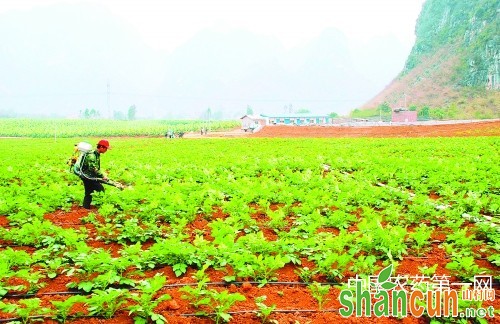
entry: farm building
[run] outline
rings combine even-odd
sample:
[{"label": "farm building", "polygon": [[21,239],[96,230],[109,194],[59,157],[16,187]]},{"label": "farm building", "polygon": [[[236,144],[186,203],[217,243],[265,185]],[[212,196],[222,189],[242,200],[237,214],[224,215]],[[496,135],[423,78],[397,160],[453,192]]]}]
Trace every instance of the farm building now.
[{"label": "farm building", "polygon": [[302,114],[283,114],[279,115],[260,115],[267,119],[267,124],[270,125],[280,124],[289,125],[323,125],[331,123],[331,117],[324,115]]},{"label": "farm building", "polygon": [[259,116],[250,115],[246,115],[240,118],[241,122],[242,128],[245,132],[248,131],[252,131],[252,132],[257,129],[266,125],[266,118]]},{"label": "farm building", "polygon": [[392,112],[392,122],[416,122],[417,120],[417,111],[409,111],[405,109],[394,109]]}]

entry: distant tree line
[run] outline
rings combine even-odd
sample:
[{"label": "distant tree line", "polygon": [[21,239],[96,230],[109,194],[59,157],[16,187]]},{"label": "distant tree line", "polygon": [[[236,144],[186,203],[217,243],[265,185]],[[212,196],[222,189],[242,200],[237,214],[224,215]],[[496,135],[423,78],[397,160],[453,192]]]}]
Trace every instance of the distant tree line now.
[{"label": "distant tree line", "polygon": [[[432,107],[428,105],[417,105],[413,104],[406,108],[410,111],[417,111],[418,120],[435,120],[472,119],[470,118],[481,119],[498,118],[487,111],[474,111],[472,114],[459,108],[456,103],[452,103],[443,107]],[[381,118],[384,120],[389,120],[392,113],[392,109],[388,103],[381,103],[378,107],[370,109],[354,109],[351,113],[351,118]]]},{"label": "distant tree line", "polygon": [[99,111],[93,108],[89,109],[89,108],[84,109],[86,110],[80,111],[80,117],[84,119],[96,119],[100,117],[101,116]]}]

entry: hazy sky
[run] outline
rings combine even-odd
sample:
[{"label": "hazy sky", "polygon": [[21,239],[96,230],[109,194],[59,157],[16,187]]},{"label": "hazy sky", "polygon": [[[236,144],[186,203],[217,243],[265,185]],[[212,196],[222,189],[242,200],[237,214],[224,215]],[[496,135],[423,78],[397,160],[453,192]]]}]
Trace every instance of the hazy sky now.
[{"label": "hazy sky", "polygon": [[280,40],[283,45],[288,48],[303,44],[320,33],[324,28],[335,27],[344,32],[347,37],[364,40],[374,37],[393,34],[409,51],[414,41],[414,26],[424,0],[139,0],[88,0],[84,1],[72,0],[0,0],[0,14],[13,10],[23,10],[58,3],[73,3],[88,2],[99,3],[108,7],[113,14],[125,20],[154,48],[170,51],[185,42],[197,32],[208,27],[215,27],[222,30],[238,27],[260,34],[273,36]]},{"label": "hazy sky", "polygon": [[[425,0],[0,0],[0,20],[3,15],[12,27],[17,17],[35,20],[31,25],[25,21],[11,33],[5,30],[13,55],[5,51],[7,71],[0,80],[0,109],[22,112],[47,109],[58,111],[95,107],[102,111],[123,110],[135,103],[141,112],[152,111],[162,113],[182,111],[197,114],[208,107],[229,113],[239,112],[250,105],[258,111],[282,110],[285,103],[319,112],[345,112],[362,104],[382,90],[402,69],[415,40],[414,29]],[[68,35],[51,28],[54,23],[62,21],[58,14],[72,11],[60,4],[92,4],[97,6],[71,6],[72,10],[76,8],[95,9],[96,26],[75,23],[68,27]],[[48,21],[49,34],[37,35],[37,24],[51,18],[52,11],[55,21]],[[110,21],[114,27],[100,33],[109,12],[118,19]],[[58,43],[60,37],[70,39],[75,32],[80,42]],[[92,21],[94,11],[81,12],[87,24]],[[111,83],[111,107],[107,102],[107,83]],[[136,35],[151,47],[132,46],[140,43]],[[45,98],[30,98],[30,94],[53,95]],[[83,94],[79,98],[63,96],[69,93]],[[208,49],[203,42],[206,38],[214,44]],[[105,93],[94,98],[85,93]],[[230,42],[231,52],[219,46],[229,46],[225,42]],[[23,42],[22,37],[30,38],[31,42]],[[140,64],[127,64],[131,60]],[[20,39],[14,38],[17,30]],[[35,10],[44,7],[50,10]]]}]

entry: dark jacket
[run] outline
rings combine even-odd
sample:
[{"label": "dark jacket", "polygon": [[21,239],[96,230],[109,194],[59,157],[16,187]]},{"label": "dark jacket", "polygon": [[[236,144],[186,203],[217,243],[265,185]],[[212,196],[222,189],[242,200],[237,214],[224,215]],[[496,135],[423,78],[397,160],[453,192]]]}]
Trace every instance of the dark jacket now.
[{"label": "dark jacket", "polygon": [[96,150],[95,150],[86,154],[86,155],[82,161],[81,169],[81,173],[82,171],[84,177],[91,179],[100,179],[104,178],[104,174],[100,171],[100,153]]}]

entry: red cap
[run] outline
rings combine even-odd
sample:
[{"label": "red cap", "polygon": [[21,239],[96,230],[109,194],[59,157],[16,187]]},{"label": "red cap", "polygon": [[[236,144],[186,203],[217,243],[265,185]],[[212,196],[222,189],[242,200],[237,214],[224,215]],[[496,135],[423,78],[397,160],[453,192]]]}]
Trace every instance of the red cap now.
[{"label": "red cap", "polygon": [[101,140],[100,140],[97,145],[105,147],[108,149],[110,148],[110,145],[108,140],[103,140],[105,139]]}]

